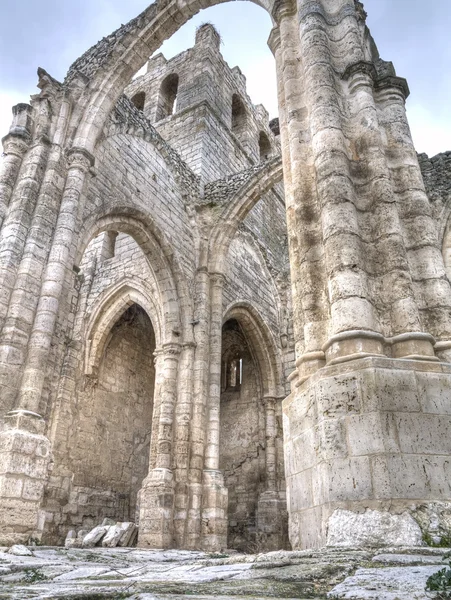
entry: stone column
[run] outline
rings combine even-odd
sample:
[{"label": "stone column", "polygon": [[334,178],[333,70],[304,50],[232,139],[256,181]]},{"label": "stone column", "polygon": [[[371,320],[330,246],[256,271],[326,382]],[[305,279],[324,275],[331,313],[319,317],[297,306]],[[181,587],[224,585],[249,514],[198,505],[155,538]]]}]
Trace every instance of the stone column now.
[{"label": "stone column", "polygon": [[265,457],[266,469],[266,489],[271,492],[276,490],[277,474],[276,449],[276,398],[270,397],[264,397],[263,402],[265,409],[266,441]]},{"label": "stone column", "polygon": [[189,501],[189,468],[190,446],[190,430],[193,406],[193,379],[194,361],[196,346],[195,342],[185,342],[183,346],[180,359],[179,376],[179,392],[175,411],[174,454],[175,491],[174,524],[175,546],[182,549],[187,546],[186,535]]},{"label": "stone column", "polygon": [[[162,368],[162,379],[159,388],[159,405],[158,425],[155,466],[143,482],[143,486],[139,493],[140,512],[139,525],[139,538],[138,542],[140,547],[161,548],[170,548],[174,546],[174,506],[175,482],[172,468],[174,456],[173,448],[174,418],[178,387],[178,366],[180,354],[182,348],[180,344],[168,343],[163,346],[162,359],[156,364]],[[156,379],[160,379],[159,373],[156,373]]]},{"label": "stone column", "polygon": [[19,396],[19,407],[34,412],[39,412],[39,407],[46,374],[47,361],[67,272],[72,269],[74,253],[74,244],[80,219],[83,213],[84,203],[84,191],[87,175],[94,163],[94,158],[83,149],[73,148],[67,153],[68,167],[66,182],[55,232],[44,277],[39,301],[28,347],[28,353]]},{"label": "stone column", "polygon": [[273,397],[264,397],[262,401],[265,409],[265,434],[266,441],[265,450],[266,482],[266,489],[260,496],[258,501],[257,516],[257,528],[259,540],[267,551],[277,550],[283,548],[283,537],[284,517],[286,514],[286,507],[280,498],[279,492],[277,488],[277,467],[276,444],[277,427],[276,426],[276,407],[277,399]]},{"label": "stone column", "polygon": [[193,408],[190,432],[191,439],[188,477],[189,485],[188,520],[186,530],[186,548],[195,549],[201,547],[201,518],[206,422],[206,417],[208,390],[209,340],[210,322],[210,281],[207,269],[203,267],[198,269],[195,280],[195,315],[193,324],[196,347],[194,363],[193,388]]},{"label": "stone column", "polygon": [[[10,133],[2,139],[4,156],[0,162],[0,230],[17,180],[23,157],[30,146],[31,138],[31,134],[28,124],[20,127],[15,127],[13,123]],[[24,104],[19,104],[13,108],[15,120],[19,114],[24,113],[28,116],[31,110],[31,106]]]},{"label": "stone column", "polygon": [[296,7],[291,1],[285,1],[279,5],[274,16],[278,24],[271,32],[269,44],[276,59],[279,93],[279,101],[283,102],[280,113],[281,136],[284,170],[284,182],[293,297],[293,321],[297,359],[296,364],[297,370],[292,379],[294,385],[299,385],[325,364],[325,356],[322,347],[326,339],[328,320],[327,284],[326,279],[319,202],[317,194],[306,97],[303,77]]},{"label": "stone column", "polygon": [[[19,176],[6,213],[4,217],[0,240],[0,256],[1,260],[0,281],[0,327],[2,327],[9,303],[11,292],[14,287],[17,269],[22,253],[41,184],[47,161],[49,150],[48,140],[43,139],[31,146],[21,165]],[[7,356],[0,356],[0,362],[15,362],[16,358]]]},{"label": "stone column", "polygon": [[[51,119],[51,113],[50,104],[46,98],[39,102],[38,120],[46,126],[38,128],[35,138],[31,141],[31,107],[27,105],[18,105],[17,110],[13,109],[14,119],[10,134],[14,135],[18,134],[26,139],[30,138],[29,150],[23,158],[14,188],[8,199],[3,198],[4,209],[8,204],[8,209],[4,215],[0,239],[0,328],[4,327],[3,322],[10,300],[10,296],[16,280],[16,275],[31,223],[40,189],[46,169],[50,148],[50,142],[48,136],[48,129]],[[21,361],[11,348],[8,353],[0,353],[0,363],[8,363],[14,365]]]},{"label": "stone column", "polygon": [[223,475],[219,468],[220,409],[221,381],[222,333],[223,309],[223,292],[224,276],[219,273],[212,273],[210,277],[210,316],[209,371],[209,392],[207,412],[207,439],[203,480],[202,525],[202,547],[206,550],[214,551],[227,547],[227,522],[228,494]]},{"label": "stone column", "polygon": [[39,537],[45,523],[39,521],[39,510],[43,495],[50,458],[50,442],[44,435],[45,423],[39,413],[41,396],[44,383],[48,357],[66,272],[71,265],[70,260],[73,249],[74,236],[83,207],[82,194],[86,175],[93,163],[93,158],[82,150],[74,149],[68,155],[69,167],[63,200],[36,315],[20,392],[17,399],[16,408],[6,415],[4,429],[1,434],[0,481],[0,501],[5,523],[1,526],[7,541],[26,541],[32,537]]},{"label": "stone column", "polygon": [[[299,380],[284,403],[284,439],[291,543],[295,549],[334,545],[421,545],[423,533],[415,519],[421,505],[433,510],[438,502],[448,506],[451,495],[448,471],[451,453],[448,434],[451,423],[447,403],[451,386],[451,365],[439,362],[434,353],[434,334],[448,335],[450,296],[416,158],[405,118],[404,99],[408,90],[406,82],[397,77],[392,66],[380,59],[365,24],[361,3],[350,0],[300,0],[296,17],[285,17],[282,10],[279,22],[282,40],[297,37],[299,82],[304,94],[293,108],[293,138],[303,150],[316,192],[316,209],[310,207],[312,196],[295,177],[304,167],[295,161],[296,150],[291,143],[293,210],[319,223],[330,318],[320,337],[327,364],[315,372],[302,373],[303,357],[298,360]],[[296,279],[301,267],[296,258],[300,243],[296,233],[305,221],[288,221],[290,243],[295,245],[291,260]],[[293,304],[310,304],[310,283],[305,288],[294,286]],[[282,73],[287,99],[293,82],[287,70]],[[316,251],[315,237],[303,260]],[[296,114],[304,115],[304,121],[297,123]]]},{"label": "stone column", "polygon": [[426,193],[416,151],[414,147],[406,112],[405,102],[409,91],[406,81],[396,76],[393,69],[389,68],[385,78],[377,80],[374,85],[380,123],[390,147],[390,151],[387,160],[392,173],[394,186],[403,198],[402,202],[396,203],[412,282],[412,286],[420,318],[423,328],[429,335],[417,335],[421,328],[407,336],[401,336],[392,340],[394,355],[398,357],[415,356],[422,359],[435,356],[430,345],[435,342],[435,352],[442,362],[451,362],[451,287],[446,272],[442,251],[437,234],[437,226],[432,214],[431,205]]}]

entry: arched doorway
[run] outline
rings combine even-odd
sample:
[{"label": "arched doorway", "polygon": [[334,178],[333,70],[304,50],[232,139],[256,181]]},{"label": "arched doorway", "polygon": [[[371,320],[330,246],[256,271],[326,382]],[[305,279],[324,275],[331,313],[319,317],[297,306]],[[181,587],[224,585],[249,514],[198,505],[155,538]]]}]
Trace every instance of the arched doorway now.
[{"label": "arched doorway", "polygon": [[264,444],[264,414],[259,400],[262,394],[258,367],[242,329],[236,319],[230,319],[223,325],[222,350],[222,376],[220,418],[220,458],[219,465],[224,474],[225,485],[228,489],[229,498],[228,509],[228,546],[241,551],[247,551],[253,548],[257,541],[256,521],[257,517],[258,497],[264,489],[265,469]]},{"label": "arched doorway", "polygon": [[[231,316],[222,327],[222,353],[220,419],[220,443],[219,464],[228,492],[228,546],[240,551],[253,552],[286,546],[287,533],[286,510],[278,488],[284,488],[283,471],[278,468],[277,441],[282,439],[282,424],[275,400],[266,396],[259,357],[262,349],[254,348],[255,339],[247,337],[245,324]],[[268,499],[277,507],[277,519],[267,527]]]},{"label": "arched doorway", "polygon": [[90,526],[106,517],[127,521],[136,521],[137,495],[148,472],[151,436],[155,379],[154,355],[155,347],[155,333],[149,317],[142,307],[135,303],[125,309],[111,328],[101,357],[97,375],[78,395],[78,407],[73,436],[73,490],[78,496],[79,513],[78,518],[83,526]]}]

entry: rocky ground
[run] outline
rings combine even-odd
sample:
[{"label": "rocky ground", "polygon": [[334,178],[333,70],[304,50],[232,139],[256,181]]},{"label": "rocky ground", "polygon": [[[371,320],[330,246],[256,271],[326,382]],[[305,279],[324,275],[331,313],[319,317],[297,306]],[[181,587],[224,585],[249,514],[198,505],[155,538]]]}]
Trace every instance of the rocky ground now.
[{"label": "rocky ground", "polygon": [[70,549],[43,547],[33,547],[29,556],[16,556],[6,551],[0,552],[0,599],[23,600],[31,599],[98,600],[106,599],[165,600],[251,600],[290,599],[423,600],[431,597],[424,592],[426,579],[443,567],[442,558],[447,550],[430,548],[388,549],[378,553],[368,551],[327,549],[322,551],[289,552],[285,551],[254,555],[219,555],[182,551],[148,551],[130,548],[116,548]]}]

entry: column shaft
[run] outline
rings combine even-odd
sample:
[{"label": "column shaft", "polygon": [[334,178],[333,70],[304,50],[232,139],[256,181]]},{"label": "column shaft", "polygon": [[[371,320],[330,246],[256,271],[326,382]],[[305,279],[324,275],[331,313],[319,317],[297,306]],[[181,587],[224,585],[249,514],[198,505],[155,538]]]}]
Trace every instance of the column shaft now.
[{"label": "column shaft", "polygon": [[224,279],[221,274],[213,274],[210,279],[211,283],[211,306],[209,368],[210,375],[209,380],[208,428],[207,437],[207,444],[205,454],[205,469],[218,470],[219,466],[220,413],[221,377],[222,335],[223,305],[223,285]]},{"label": "column shaft", "polygon": [[28,349],[28,353],[19,396],[19,407],[38,413],[46,372],[47,360],[54,331],[66,274],[72,267],[75,237],[84,208],[84,188],[87,174],[94,161],[93,157],[81,149],[72,149],[68,154],[69,168],[52,246],[44,276],[41,292]]}]

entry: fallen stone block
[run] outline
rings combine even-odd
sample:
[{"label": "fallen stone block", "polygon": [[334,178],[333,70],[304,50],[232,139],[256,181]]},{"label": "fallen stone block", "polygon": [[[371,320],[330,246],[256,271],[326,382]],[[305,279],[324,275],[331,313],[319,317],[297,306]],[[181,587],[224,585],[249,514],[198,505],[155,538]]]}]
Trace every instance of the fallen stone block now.
[{"label": "fallen stone block", "polygon": [[137,526],[131,522],[125,522],[120,524],[123,531],[122,535],[118,543],[118,547],[126,547],[132,545],[133,542],[138,530]]},{"label": "fallen stone block", "polygon": [[113,548],[117,546],[120,540],[123,535],[124,531],[120,524],[117,524],[110,527],[109,528],[105,536],[102,541],[102,546],[105,547]]},{"label": "fallen stone block", "polygon": [[96,527],[91,531],[83,538],[82,547],[87,548],[91,547],[95,547],[101,541],[108,531],[109,527],[101,525]]},{"label": "fallen stone block", "polygon": [[32,552],[25,546],[23,545],[14,545],[9,549],[9,553],[18,556],[33,556]]},{"label": "fallen stone block", "polygon": [[71,548],[76,546],[77,542],[77,535],[75,530],[70,530],[67,535],[65,541],[65,548]]}]

